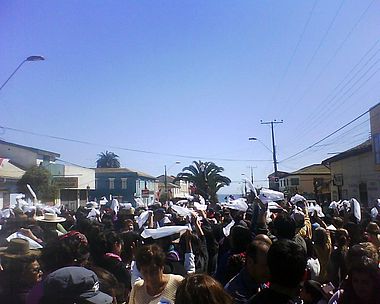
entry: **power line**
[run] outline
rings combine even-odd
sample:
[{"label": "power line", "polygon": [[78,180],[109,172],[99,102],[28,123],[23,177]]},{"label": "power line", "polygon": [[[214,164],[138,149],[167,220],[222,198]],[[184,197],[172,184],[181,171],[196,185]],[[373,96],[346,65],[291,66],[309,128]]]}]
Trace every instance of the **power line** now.
[{"label": "power line", "polygon": [[351,35],[360,23],[369,9],[375,1],[376,0],[372,0],[359,17],[355,24],[353,26],[349,31],[338,47],[335,51],[334,53],[326,63],[320,72],[307,88],[304,92],[302,96],[296,101],[296,104],[299,104],[305,97],[314,84],[315,85],[319,79],[325,71],[331,64],[332,61],[343,47],[348,40]]},{"label": "power line", "polygon": [[309,24],[316,6],[318,0],[315,0],[313,4],[312,9],[310,10],[308,18],[305,24],[304,25],[303,29],[299,38],[296,45],[283,73],[279,81],[276,89],[272,99],[274,99],[276,98],[280,87],[281,87],[281,83],[283,82],[287,75],[289,69],[294,59],[295,55],[297,52],[307,28]]},{"label": "power line", "polygon": [[[307,122],[308,127],[297,137],[303,137],[307,134],[312,130],[313,130],[315,126],[318,121],[316,117],[323,113],[329,103],[334,100],[337,95],[351,82],[374,57],[374,56],[378,54],[380,50],[380,48],[365,62],[363,66],[362,65],[356,73],[350,78],[349,77],[352,72],[363,62],[367,55],[371,53],[374,48],[376,47],[380,40],[377,40],[367,52],[362,56],[358,62],[344,77],[328,95],[322,102],[318,103],[318,106],[316,110],[308,115],[300,124],[298,124],[296,128],[297,130]],[[348,89],[344,94],[348,92],[352,89],[354,85],[351,85]],[[347,101],[353,94],[346,98]],[[344,83],[348,77],[349,79],[345,84]],[[370,79],[375,75],[371,75]],[[296,141],[292,141],[291,144],[292,144]],[[355,93],[359,90],[357,89],[354,93]],[[362,84],[359,89],[364,85]],[[336,90],[337,92],[333,95]],[[371,69],[373,65],[372,64]]]},{"label": "power line", "polygon": [[4,126],[0,126],[0,128],[11,131],[23,133],[32,135],[37,136],[49,138],[63,141],[76,143],[93,146],[104,147],[137,153],[141,153],[155,155],[168,156],[181,158],[192,159],[214,160],[232,162],[270,162],[273,160],[247,159],[239,159],[221,158],[217,158],[198,156],[185,155],[166,153],[144,150],[128,148],[125,147],[113,146],[91,142],[73,139],[62,137],[45,134],[38,133],[30,131],[9,127]]},{"label": "power line", "polygon": [[315,143],[296,153],[282,160],[281,162],[284,162],[308,150],[322,142],[328,138],[329,138],[340,131],[346,127],[359,119],[368,113],[369,113],[370,110],[367,110],[367,111],[363,113],[357,117],[331,133]]},{"label": "power line", "polygon": [[[342,0],[338,8],[335,13],[333,18],[328,26],[321,39],[317,47],[313,53],[306,66],[301,76],[299,78],[298,76],[298,81],[296,85],[295,84],[294,88],[300,87],[299,86],[300,81],[304,79],[304,77],[308,71],[316,56],[326,39],[329,33],[335,22],[338,15],[342,8],[345,1],[346,0]],[[290,97],[289,98],[288,96],[287,101],[289,101]],[[284,112],[286,113],[285,115],[289,112]]]}]

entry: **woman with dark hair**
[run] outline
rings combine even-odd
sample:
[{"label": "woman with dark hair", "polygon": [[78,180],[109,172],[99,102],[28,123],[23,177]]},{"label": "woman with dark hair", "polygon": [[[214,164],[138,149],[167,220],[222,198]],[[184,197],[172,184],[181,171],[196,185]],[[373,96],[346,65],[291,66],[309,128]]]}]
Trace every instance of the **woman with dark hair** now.
[{"label": "woman with dark hair", "polygon": [[123,242],[120,236],[116,232],[112,231],[107,231],[100,233],[97,240],[94,240],[95,245],[94,250],[94,260],[97,266],[99,266],[107,270],[113,274],[117,278],[119,282],[124,284],[125,288],[129,291],[131,288],[131,278],[128,266],[121,258],[121,254],[123,246]]},{"label": "woman with dark hair", "polygon": [[136,254],[136,265],[141,274],[143,279],[136,282],[132,289],[129,300],[129,304],[145,304],[168,303],[172,303],[174,302],[176,290],[183,278],[182,276],[170,274],[164,274],[164,269],[166,257],[162,249],[156,245],[149,245],[138,248]]},{"label": "woman with dark hair", "polygon": [[376,304],[380,303],[380,274],[377,262],[370,258],[363,256],[360,261],[355,263],[351,268],[345,281],[343,289],[338,292],[337,298],[330,300],[330,304]]},{"label": "woman with dark hair", "polygon": [[220,283],[208,275],[204,274],[193,274],[184,279],[178,288],[176,293],[175,300],[175,304],[217,304],[221,303],[226,304],[232,304],[233,300],[231,296],[225,291]]}]

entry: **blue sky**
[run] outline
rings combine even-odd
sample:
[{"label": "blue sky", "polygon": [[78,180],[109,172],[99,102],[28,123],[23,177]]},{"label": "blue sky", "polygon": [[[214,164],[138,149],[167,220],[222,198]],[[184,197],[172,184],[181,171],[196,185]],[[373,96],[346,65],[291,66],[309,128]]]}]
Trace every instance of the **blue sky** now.
[{"label": "blue sky", "polygon": [[[380,85],[380,41],[380,2],[371,0],[351,1],[157,1],[5,1],[0,2],[0,84],[4,81],[24,58],[31,55],[44,55],[47,61],[26,63],[0,92],[0,126],[95,143],[100,146],[86,145],[1,129],[0,139],[58,152],[63,160],[86,166],[94,166],[98,152],[109,150],[119,154],[122,165],[155,175],[161,175],[165,164],[170,168],[169,173],[174,175],[191,162],[191,158],[131,152],[110,147],[120,147],[187,156],[199,156],[217,163],[234,182],[225,192],[240,192],[242,173],[249,175],[249,166],[254,166],[256,185],[265,185],[266,176],[273,171],[272,155],[261,143],[248,141],[248,137],[257,137],[267,146],[271,145],[269,127],[260,124],[260,120],[285,120],[275,128],[280,171],[292,171],[327,158],[334,152],[341,152],[367,139],[369,134],[368,115],[321,144],[293,159],[281,161],[315,142],[365,111],[379,101]],[[180,165],[171,166],[179,159]],[[225,161],[220,159],[233,159],[238,161]]]}]

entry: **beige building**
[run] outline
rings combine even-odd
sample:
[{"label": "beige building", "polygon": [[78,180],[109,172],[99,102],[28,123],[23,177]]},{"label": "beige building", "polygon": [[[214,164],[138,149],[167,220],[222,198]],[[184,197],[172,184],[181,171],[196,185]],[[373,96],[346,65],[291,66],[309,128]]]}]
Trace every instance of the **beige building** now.
[{"label": "beige building", "polygon": [[[167,176],[167,190],[169,194],[169,199],[183,199],[189,196],[189,186],[190,186],[188,181],[181,180],[177,181],[174,184],[175,176]],[[157,179],[159,181],[158,185],[158,189],[161,195],[166,192],[165,191],[165,175],[161,175],[157,177]]]},{"label": "beige building", "polygon": [[279,187],[280,191],[285,192],[288,196],[292,196],[297,193],[302,195],[309,199],[315,199],[319,201],[330,200],[330,182],[331,178],[330,173],[330,169],[324,165],[318,164],[314,164],[309,166],[305,167],[291,173],[288,173],[279,180]]},{"label": "beige building", "polygon": [[376,199],[380,198],[380,104],[379,104],[370,109],[370,116],[371,138],[363,143],[353,148],[323,161],[322,163],[330,167],[332,183],[331,186],[331,200],[348,199],[354,197],[365,206],[373,203]]},{"label": "beige building", "polygon": [[331,170],[331,177],[332,181],[331,188],[331,199],[336,201],[342,199],[349,199],[353,197],[357,199],[365,206],[379,198],[380,198],[380,172],[376,170],[376,167],[374,163],[374,156],[372,150],[372,145],[371,140],[369,140],[351,149],[323,161],[323,163],[329,166]]},{"label": "beige building", "polygon": [[12,164],[8,159],[0,159],[0,210],[9,207],[10,203],[10,195],[13,193],[17,193],[17,183],[21,178],[25,172],[25,171]]}]

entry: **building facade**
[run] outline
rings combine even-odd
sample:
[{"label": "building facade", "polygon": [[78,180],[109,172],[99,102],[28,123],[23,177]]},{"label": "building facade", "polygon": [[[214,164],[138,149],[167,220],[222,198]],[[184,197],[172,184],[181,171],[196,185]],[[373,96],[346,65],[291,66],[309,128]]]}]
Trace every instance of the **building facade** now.
[{"label": "building facade", "polygon": [[[175,178],[175,176],[167,176],[167,183],[166,187],[169,195],[168,199],[183,199],[189,196],[190,194],[189,189],[190,185],[188,181],[181,180],[174,182]],[[161,195],[165,193],[165,175],[161,175],[157,177],[158,182],[158,190]]]},{"label": "building facade", "polygon": [[331,195],[332,200],[348,199],[353,197],[359,200],[363,206],[372,205],[380,196],[380,103],[369,110],[370,120],[371,138],[359,145],[325,160],[322,163],[329,166],[331,170],[332,188]]},{"label": "building facade", "polygon": [[14,165],[7,159],[0,158],[0,210],[4,208],[8,208],[10,204],[11,200],[11,194],[17,193],[18,191],[17,183],[21,178],[24,175],[25,171],[21,169]]},{"label": "building facade", "polygon": [[121,202],[134,202],[134,198],[137,197],[142,198],[145,204],[153,203],[155,199],[155,194],[158,189],[158,183],[154,177],[145,173],[131,170],[127,168],[95,168],[95,182],[96,180],[95,190],[90,192],[91,199],[100,198],[104,196],[108,198],[111,196],[118,199]]},{"label": "building facade", "polygon": [[323,165],[319,164],[314,164],[290,173],[288,173],[279,180],[279,189],[290,197],[297,193],[302,195],[308,199],[314,199],[321,202],[330,200],[330,185],[331,177],[329,168]]}]

